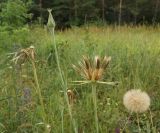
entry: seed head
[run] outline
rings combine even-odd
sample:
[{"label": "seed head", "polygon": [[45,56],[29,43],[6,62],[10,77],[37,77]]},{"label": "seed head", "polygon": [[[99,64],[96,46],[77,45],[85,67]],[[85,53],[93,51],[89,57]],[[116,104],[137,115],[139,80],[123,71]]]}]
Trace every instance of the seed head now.
[{"label": "seed head", "polygon": [[68,101],[69,99],[69,104],[74,105],[72,104],[76,102],[76,96],[74,92],[72,90],[68,89],[67,91]]},{"label": "seed head", "polygon": [[22,49],[18,52],[16,52],[12,60],[14,62],[17,64],[23,65],[21,64],[25,63],[26,60],[30,59],[35,60],[35,51],[34,46],[30,46],[30,47],[23,49]]},{"label": "seed head", "polygon": [[95,81],[100,80],[102,79],[105,71],[111,59],[111,57],[107,57],[105,56],[102,60],[99,56],[95,56],[95,58],[93,62],[88,57],[84,56],[83,57],[83,58],[81,62],[80,61],[78,66],[73,65],[73,67],[83,78],[87,80],[91,80]]},{"label": "seed head", "polygon": [[131,90],[127,92],[126,93],[123,98],[123,103],[124,105],[129,111],[139,113],[144,112],[149,108],[150,104],[150,98],[146,92],[142,92],[141,90],[137,89],[138,90],[134,89],[132,90]]}]

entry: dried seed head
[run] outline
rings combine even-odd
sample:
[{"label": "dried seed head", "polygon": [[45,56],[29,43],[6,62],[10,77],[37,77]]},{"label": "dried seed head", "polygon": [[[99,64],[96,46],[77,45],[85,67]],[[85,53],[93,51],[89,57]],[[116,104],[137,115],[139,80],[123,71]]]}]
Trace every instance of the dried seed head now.
[{"label": "dried seed head", "polygon": [[22,49],[18,52],[16,52],[12,60],[14,62],[17,64],[21,65],[26,62],[26,60],[30,59],[35,60],[35,51],[34,46],[30,46],[29,48],[23,49]]},{"label": "dried seed head", "polygon": [[76,96],[72,90],[68,89],[67,91],[67,95],[69,100],[70,105],[71,104],[75,103],[76,99]]},{"label": "dried seed head", "polygon": [[78,66],[73,65],[73,67],[84,79],[88,80],[92,80],[94,81],[102,79],[104,72],[108,65],[110,60],[111,60],[111,57],[107,57],[105,56],[102,62],[102,60],[101,60],[99,56],[95,56],[95,58],[94,62],[92,62],[85,56],[83,56],[83,60],[81,62],[80,61]]}]

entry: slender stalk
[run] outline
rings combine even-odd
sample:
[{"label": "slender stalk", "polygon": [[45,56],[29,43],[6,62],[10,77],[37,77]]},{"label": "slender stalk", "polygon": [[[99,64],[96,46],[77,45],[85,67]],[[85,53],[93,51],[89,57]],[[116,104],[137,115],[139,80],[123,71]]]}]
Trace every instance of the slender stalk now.
[{"label": "slender stalk", "polygon": [[[39,98],[42,110],[42,118],[45,123],[46,124],[47,124],[46,121],[46,114],[45,110],[42,96],[40,88],[38,79],[37,72],[34,60],[31,59],[32,66],[33,70],[35,83],[37,88]],[[46,133],[47,132],[46,125],[45,126],[46,131],[45,129]]]},{"label": "slender stalk", "polygon": [[62,129],[62,133],[64,133],[64,117],[63,119],[64,115],[64,108],[62,108],[61,111],[61,119]]},{"label": "slender stalk", "polygon": [[127,119],[121,132],[123,133],[123,132],[125,129],[129,121],[131,114],[130,114]]},{"label": "slender stalk", "polygon": [[137,132],[141,133],[140,122],[139,118],[139,114],[137,113],[136,113],[137,120],[138,128],[139,131]]},{"label": "slender stalk", "polygon": [[74,128],[74,132],[77,133],[78,132],[76,126],[75,120],[73,119],[71,107],[69,103],[69,100],[67,94],[67,84],[64,79],[63,76],[62,71],[60,65],[58,52],[55,40],[54,29],[51,33],[53,37],[53,41],[54,45],[55,55],[58,68],[58,69],[60,76],[61,81],[63,90],[64,90],[64,94],[67,104],[70,117],[72,124]]},{"label": "slender stalk", "polygon": [[96,86],[93,82],[92,84],[92,94],[94,107],[94,111],[95,123],[96,129],[96,133],[99,133],[98,121],[97,110],[97,105],[96,92]]},{"label": "slender stalk", "polygon": [[150,117],[152,128],[152,130],[154,126],[153,123],[153,118],[152,114],[151,109],[149,109]]}]

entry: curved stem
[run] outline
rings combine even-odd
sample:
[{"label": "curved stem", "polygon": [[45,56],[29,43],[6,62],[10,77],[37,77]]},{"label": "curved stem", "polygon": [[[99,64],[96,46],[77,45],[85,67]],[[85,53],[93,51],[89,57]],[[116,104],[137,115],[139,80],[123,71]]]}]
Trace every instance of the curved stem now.
[{"label": "curved stem", "polygon": [[96,92],[96,86],[93,82],[92,85],[92,94],[94,107],[94,114],[95,120],[96,132],[99,133],[98,121],[97,110],[97,105]]}]

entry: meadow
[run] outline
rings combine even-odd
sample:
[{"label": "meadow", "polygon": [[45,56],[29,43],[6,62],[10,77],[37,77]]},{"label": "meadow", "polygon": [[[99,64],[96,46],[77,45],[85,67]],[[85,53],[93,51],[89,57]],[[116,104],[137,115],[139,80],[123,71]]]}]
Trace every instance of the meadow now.
[{"label": "meadow", "polygon": [[[98,124],[99,132],[102,133],[117,133],[121,132],[126,133],[137,133],[139,132],[135,113],[131,113],[123,106],[123,97],[126,92],[131,89],[140,89],[148,93],[151,100],[150,111],[139,114],[139,123],[142,133],[160,133],[160,45],[160,27],[155,28],[147,26],[124,26],[120,27],[110,26],[90,26],[76,27],[63,31],[55,31],[55,41],[49,34],[46,29],[38,26],[31,27],[25,27],[18,30],[8,31],[5,30],[0,32],[0,132],[5,133],[42,133],[46,132],[55,133],[71,133],[77,131],[79,133],[92,133],[96,132],[94,113],[94,107],[92,97],[92,86],[89,84],[81,84],[77,85],[72,81],[81,81],[84,79],[73,69],[72,64],[77,65],[84,55],[94,59],[96,55],[102,57],[107,56],[111,56],[111,60],[108,67],[105,72],[103,79],[106,82],[112,82],[119,83],[114,85],[100,84],[96,85],[96,96]],[[35,64],[27,61],[19,66],[13,62],[14,53],[31,46],[34,46],[35,52]],[[71,90],[74,96],[70,97],[66,94],[67,89]],[[55,53],[54,44],[56,42],[57,49],[57,53]],[[57,66],[57,56],[59,64]]]}]

